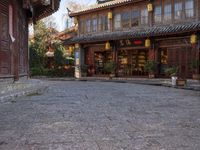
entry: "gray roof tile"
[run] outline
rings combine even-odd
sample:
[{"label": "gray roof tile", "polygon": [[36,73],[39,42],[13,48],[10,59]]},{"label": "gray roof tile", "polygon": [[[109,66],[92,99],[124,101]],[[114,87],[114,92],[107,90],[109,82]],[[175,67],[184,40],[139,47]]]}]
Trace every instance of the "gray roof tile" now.
[{"label": "gray roof tile", "polygon": [[81,10],[74,11],[70,13],[70,16],[72,16],[76,14],[86,12],[90,12],[90,11],[102,8],[104,8],[117,5],[133,1],[136,1],[134,0],[112,0],[114,1],[110,1],[105,3],[92,5]]},{"label": "gray roof tile", "polygon": [[191,23],[174,25],[165,26],[149,27],[141,30],[141,29],[125,31],[119,31],[103,33],[99,33],[88,35],[78,36],[68,40],[64,41],[65,44],[84,43],[100,41],[115,40],[131,38],[150,37],[164,35],[171,33],[180,33],[192,31],[200,31],[200,21]]}]

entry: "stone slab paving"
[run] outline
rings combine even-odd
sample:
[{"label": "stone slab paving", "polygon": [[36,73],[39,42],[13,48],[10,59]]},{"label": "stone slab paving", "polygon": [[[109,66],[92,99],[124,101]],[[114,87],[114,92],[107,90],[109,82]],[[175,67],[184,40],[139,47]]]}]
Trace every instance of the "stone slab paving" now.
[{"label": "stone slab paving", "polygon": [[12,83],[8,83],[6,82],[0,83],[0,103],[3,103],[11,101],[17,97],[21,97],[23,96],[30,95],[38,93],[43,93],[48,86],[46,83],[47,82],[42,82],[42,80],[32,79],[24,79],[26,80],[19,81]]},{"label": "stone slab paving", "polygon": [[99,82],[58,81],[46,81],[49,87],[43,95],[31,95],[23,98],[19,98],[14,101],[0,104],[0,150],[200,150],[200,92],[163,87],[125,83]]}]

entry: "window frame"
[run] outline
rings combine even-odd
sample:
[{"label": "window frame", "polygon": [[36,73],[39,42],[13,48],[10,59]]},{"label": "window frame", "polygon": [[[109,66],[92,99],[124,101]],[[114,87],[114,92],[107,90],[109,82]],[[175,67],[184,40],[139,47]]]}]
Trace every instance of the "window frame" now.
[{"label": "window frame", "polygon": [[103,31],[107,32],[109,28],[108,25],[108,20],[107,15],[99,15],[97,21],[98,19],[98,24],[97,22],[98,26],[97,24],[98,27],[97,28],[98,32],[102,32]]},{"label": "window frame", "polygon": [[80,32],[78,33],[82,34],[85,34],[86,32],[85,31],[86,21],[84,20],[80,20],[79,25],[80,25],[79,30],[80,28]]},{"label": "window frame", "polygon": [[[173,13],[174,15],[173,10],[173,4],[171,0],[167,0],[163,2],[163,23],[171,23],[173,19]],[[167,11],[165,10],[167,6],[171,6],[169,7],[170,9],[170,11]]]},{"label": "window frame", "polygon": [[87,18],[85,22],[85,32],[86,34],[91,33],[91,19],[89,18]]},{"label": "window frame", "polygon": [[[149,25],[149,12],[148,12],[147,7],[142,7],[142,8],[140,8],[140,26],[146,26]],[[142,13],[144,11],[145,13],[144,14]],[[143,19],[145,19],[143,20]],[[143,21],[144,21],[144,22]]]},{"label": "window frame", "polygon": [[131,24],[130,26],[131,22],[131,13],[128,9],[128,11],[125,11],[121,13],[121,28],[124,29],[130,28]]},{"label": "window frame", "polygon": [[[114,16],[114,27],[113,25],[114,29],[114,30],[118,30],[122,29],[121,17],[121,13],[115,13]],[[119,16],[119,19],[118,17],[116,21],[116,16]],[[116,24],[117,22],[118,24],[117,25],[119,26],[116,26]]]},{"label": "window frame", "polygon": [[[153,20],[155,24],[161,24],[163,19],[162,10],[163,10],[162,5],[163,4],[156,4],[154,8],[153,19],[155,20]],[[156,7],[159,7],[160,9],[160,13],[156,13],[155,9],[156,11]],[[157,17],[161,19],[159,20],[158,22],[156,18]]]},{"label": "window frame", "polygon": [[[174,0],[174,11],[173,9],[174,13],[173,12],[174,16],[173,16],[175,21],[182,21],[180,20],[184,19],[184,11],[185,13],[184,6],[185,4],[183,0]],[[176,4],[180,4],[181,2],[181,9],[177,9],[176,11]],[[181,11],[181,12],[180,16],[175,15],[178,13],[175,13],[179,11]]]},{"label": "window frame", "polygon": [[98,21],[97,17],[93,17],[91,23],[91,32],[97,32],[98,30]]},{"label": "window frame", "polygon": [[[135,27],[139,27],[140,25],[140,9],[136,8],[138,9],[135,9],[131,10],[131,27],[134,28]],[[137,22],[138,25],[133,25],[133,23],[136,24],[137,21],[138,23]],[[134,13],[136,14],[138,15],[134,15]]]},{"label": "window frame", "polygon": [[[185,0],[184,7],[185,19],[191,19],[195,18],[196,15],[195,10],[195,0]],[[186,9],[188,5],[187,4],[186,5],[187,1],[192,1],[193,3],[193,9]],[[187,16],[187,12],[186,11],[189,10],[193,10],[192,14],[193,12],[193,15],[189,17]]]}]

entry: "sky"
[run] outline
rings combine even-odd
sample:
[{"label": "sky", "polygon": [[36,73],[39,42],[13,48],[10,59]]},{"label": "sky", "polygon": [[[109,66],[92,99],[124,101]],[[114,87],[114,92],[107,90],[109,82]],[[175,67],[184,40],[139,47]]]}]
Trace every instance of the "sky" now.
[{"label": "sky", "polygon": [[[61,0],[59,10],[52,15],[53,17],[53,19],[55,19],[56,26],[58,31],[63,31],[65,27],[65,20],[63,18],[64,15],[67,14],[67,8],[66,10],[67,5],[67,2],[70,0]],[[70,1],[75,1],[75,2],[84,4],[85,5],[91,5],[97,2],[95,1],[97,0],[72,0]]]}]

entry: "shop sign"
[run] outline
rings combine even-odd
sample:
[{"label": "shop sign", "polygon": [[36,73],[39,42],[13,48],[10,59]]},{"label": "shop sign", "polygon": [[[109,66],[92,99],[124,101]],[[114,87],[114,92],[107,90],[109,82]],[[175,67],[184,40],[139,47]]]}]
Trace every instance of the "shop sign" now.
[{"label": "shop sign", "polygon": [[143,39],[122,39],[124,40],[119,40],[118,42],[118,46],[121,47],[127,47],[140,46],[144,46],[145,44],[145,40]]},{"label": "shop sign", "polygon": [[75,64],[78,65],[80,64],[79,51],[76,51],[75,54]]},{"label": "shop sign", "polygon": [[80,67],[77,67],[76,65],[75,70],[75,78],[80,78],[80,74],[81,70],[80,72]]}]

